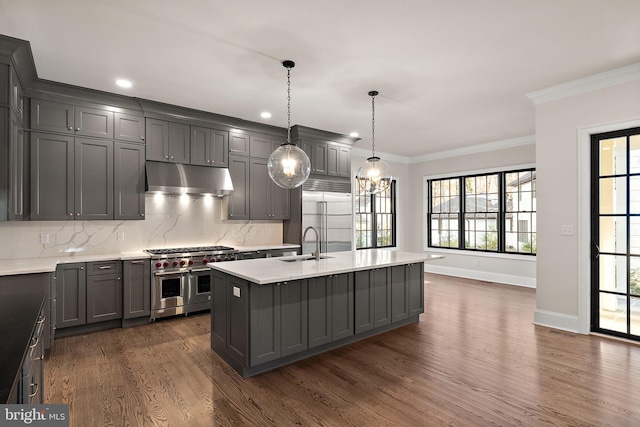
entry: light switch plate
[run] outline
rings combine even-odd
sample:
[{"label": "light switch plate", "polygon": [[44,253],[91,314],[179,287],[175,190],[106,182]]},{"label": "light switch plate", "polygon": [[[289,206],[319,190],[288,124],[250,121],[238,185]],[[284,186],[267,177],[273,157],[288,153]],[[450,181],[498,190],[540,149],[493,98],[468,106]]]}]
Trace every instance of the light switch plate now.
[{"label": "light switch plate", "polygon": [[45,244],[49,243],[49,234],[40,234],[40,242],[41,244]]},{"label": "light switch plate", "polygon": [[574,234],[574,230],[573,225],[561,225],[561,235],[566,236],[573,236]]},{"label": "light switch plate", "polygon": [[117,233],[117,240],[119,241],[123,241],[125,240],[124,233],[123,231]]},{"label": "light switch plate", "polygon": [[240,288],[235,286],[233,288],[233,293],[234,297],[236,297],[240,298],[241,295]]}]

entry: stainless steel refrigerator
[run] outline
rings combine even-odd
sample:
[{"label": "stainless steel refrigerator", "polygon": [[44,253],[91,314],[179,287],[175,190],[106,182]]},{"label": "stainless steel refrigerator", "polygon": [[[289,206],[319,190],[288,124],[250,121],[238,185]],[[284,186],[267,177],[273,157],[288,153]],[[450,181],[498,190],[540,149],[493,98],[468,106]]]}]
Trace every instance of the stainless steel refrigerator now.
[{"label": "stainless steel refrigerator", "polygon": [[327,180],[309,179],[301,189],[292,190],[291,197],[292,206],[291,219],[283,222],[283,239],[285,243],[296,243],[302,246],[301,254],[307,254],[315,251],[315,235],[312,230],[307,233],[306,241],[302,242],[302,234],[307,227],[312,226],[317,230],[319,235],[321,252],[327,252],[348,251],[353,249],[353,205],[350,180]]}]

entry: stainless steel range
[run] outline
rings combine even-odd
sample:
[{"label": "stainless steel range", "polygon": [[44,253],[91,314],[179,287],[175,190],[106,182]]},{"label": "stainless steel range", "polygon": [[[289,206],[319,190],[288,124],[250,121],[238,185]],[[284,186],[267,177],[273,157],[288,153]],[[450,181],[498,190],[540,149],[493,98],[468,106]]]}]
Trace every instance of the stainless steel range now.
[{"label": "stainless steel range", "polygon": [[204,247],[195,247],[160,249],[149,249],[144,251],[151,254],[151,320],[158,318],[211,309],[211,270],[206,265],[211,262],[222,262],[236,260],[238,251],[230,247],[222,246],[206,246]]}]

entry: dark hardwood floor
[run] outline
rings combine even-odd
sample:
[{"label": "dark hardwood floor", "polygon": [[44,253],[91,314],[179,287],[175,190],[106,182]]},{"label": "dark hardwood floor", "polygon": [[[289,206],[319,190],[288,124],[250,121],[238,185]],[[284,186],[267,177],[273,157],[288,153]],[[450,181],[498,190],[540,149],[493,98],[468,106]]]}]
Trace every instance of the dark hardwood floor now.
[{"label": "dark hardwood floor", "polygon": [[535,290],[429,274],[425,276],[425,311],[420,322],[248,379],[243,379],[210,350],[209,314],[202,314],[165,320],[138,327],[58,339],[45,360],[45,385],[46,403],[70,403],[71,427],[108,426],[316,425],[333,426],[487,426],[640,426],[640,346],[597,336],[584,336],[533,325]]}]

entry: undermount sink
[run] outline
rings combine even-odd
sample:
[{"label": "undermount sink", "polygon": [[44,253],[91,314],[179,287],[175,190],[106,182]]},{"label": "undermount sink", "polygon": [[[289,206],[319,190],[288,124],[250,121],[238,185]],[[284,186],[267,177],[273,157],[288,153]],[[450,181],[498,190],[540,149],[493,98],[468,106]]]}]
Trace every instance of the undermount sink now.
[{"label": "undermount sink", "polygon": [[[294,258],[280,259],[280,261],[285,262],[299,262],[311,260],[316,260],[315,256],[308,255],[310,256],[298,257]],[[320,259],[324,259],[331,258],[333,257],[326,256],[322,256],[321,254]]]}]

